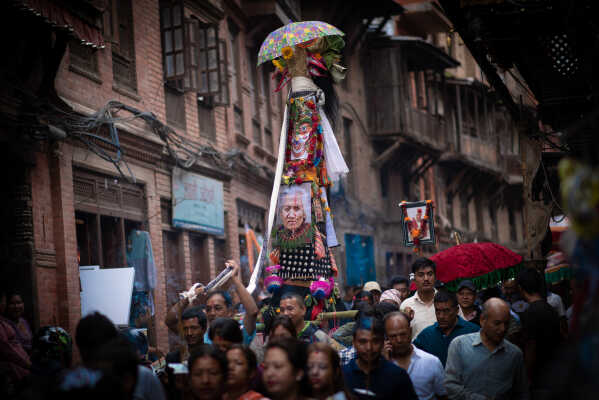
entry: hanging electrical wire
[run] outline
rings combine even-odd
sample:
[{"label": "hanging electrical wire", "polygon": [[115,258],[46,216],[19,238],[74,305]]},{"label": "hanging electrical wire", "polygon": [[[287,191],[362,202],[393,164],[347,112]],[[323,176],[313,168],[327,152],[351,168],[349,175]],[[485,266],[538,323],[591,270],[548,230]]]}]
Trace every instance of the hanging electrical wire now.
[{"label": "hanging electrical wire", "polygon": [[48,103],[37,104],[32,110],[22,110],[20,120],[12,122],[15,127],[26,131],[28,137],[34,140],[46,140],[52,136],[50,131],[57,127],[69,138],[79,141],[92,152],[105,161],[112,163],[121,176],[131,182],[136,183],[136,179],[126,160],[126,155],[120,140],[118,126],[136,120],[142,120],[163,143],[168,154],[179,168],[189,169],[197,162],[202,161],[207,162],[225,172],[241,167],[269,179],[273,179],[274,175],[272,169],[253,160],[243,151],[235,148],[223,153],[208,145],[203,145],[179,134],[173,129],[159,120],[155,114],[140,110],[112,99],[91,115],[82,115],[71,110]]},{"label": "hanging electrical wire", "polygon": [[[202,145],[180,135],[167,125],[163,124],[153,113],[142,111],[117,101],[111,100],[103,107],[91,115],[85,116],[69,112],[53,113],[48,116],[49,120],[63,127],[67,135],[84,143],[88,149],[106,161],[111,162],[122,176],[131,181],[136,182],[135,178],[125,158],[125,153],[120,143],[118,125],[137,119],[144,121],[151,131],[161,139],[165,146],[168,153],[179,167],[188,169],[202,157],[207,158],[214,164],[222,168],[228,168],[223,156],[220,152],[209,146]],[[123,165],[126,169],[126,175],[123,170]]]}]

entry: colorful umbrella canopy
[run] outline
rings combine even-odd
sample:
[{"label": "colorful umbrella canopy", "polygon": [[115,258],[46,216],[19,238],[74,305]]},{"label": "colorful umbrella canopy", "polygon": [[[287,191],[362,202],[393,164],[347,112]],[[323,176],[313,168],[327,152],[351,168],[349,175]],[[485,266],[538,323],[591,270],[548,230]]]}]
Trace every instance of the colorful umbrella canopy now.
[{"label": "colorful umbrella canopy", "polygon": [[335,35],[344,36],[344,33],[337,28],[327,23],[319,21],[303,21],[288,24],[270,33],[263,42],[259,51],[257,66],[263,63],[282,56],[282,49],[286,47],[291,47],[304,42],[321,37]]},{"label": "colorful umbrella canopy", "polygon": [[455,246],[436,254],[430,258],[436,263],[436,276],[439,281],[443,282],[448,289],[454,291],[462,280],[468,279],[472,281],[479,290],[493,286],[505,279],[515,278],[521,267],[522,258],[523,257],[502,246],[494,243],[468,243]]}]

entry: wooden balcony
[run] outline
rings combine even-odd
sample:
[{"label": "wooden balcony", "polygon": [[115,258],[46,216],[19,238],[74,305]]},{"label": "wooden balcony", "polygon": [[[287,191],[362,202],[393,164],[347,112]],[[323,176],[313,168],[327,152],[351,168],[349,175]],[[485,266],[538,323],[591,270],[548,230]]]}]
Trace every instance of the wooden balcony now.
[{"label": "wooden balcony", "polygon": [[444,68],[454,67],[459,64],[441,50],[421,39],[408,37],[394,37],[370,43],[366,60],[366,72],[369,133],[373,140],[400,139],[419,147],[426,152],[441,153],[448,147],[448,128],[450,124],[442,110],[447,98],[443,73]]},{"label": "wooden balcony", "polygon": [[448,122],[444,116],[430,114],[427,110],[415,109],[407,106],[404,112],[405,120],[402,129],[402,136],[411,139],[417,144],[425,146],[440,152],[447,150],[448,144]]}]

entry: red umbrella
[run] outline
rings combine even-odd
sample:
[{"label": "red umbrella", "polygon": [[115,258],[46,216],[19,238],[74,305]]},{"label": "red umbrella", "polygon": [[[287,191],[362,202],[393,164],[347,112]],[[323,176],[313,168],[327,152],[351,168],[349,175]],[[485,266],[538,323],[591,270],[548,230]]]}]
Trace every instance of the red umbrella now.
[{"label": "red umbrella", "polygon": [[470,279],[479,290],[491,287],[506,279],[515,278],[521,267],[522,257],[510,250],[500,245],[493,243],[468,243],[455,246],[438,253],[430,258],[436,263],[436,276],[439,281],[443,282],[449,290],[456,290],[461,280]]}]

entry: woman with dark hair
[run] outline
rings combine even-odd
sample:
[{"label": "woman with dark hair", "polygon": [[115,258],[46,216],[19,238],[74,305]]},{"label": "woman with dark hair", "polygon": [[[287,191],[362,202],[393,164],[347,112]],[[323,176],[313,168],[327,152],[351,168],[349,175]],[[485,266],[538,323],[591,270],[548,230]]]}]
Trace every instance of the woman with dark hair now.
[{"label": "woman with dark hair", "polygon": [[344,381],[338,353],[331,347],[324,343],[318,343],[309,344],[306,369],[312,397],[319,400],[324,400],[339,393],[339,397],[343,398],[341,394],[345,395]]},{"label": "woman with dark hair", "polygon": [[268,336],[269,340],[286,337],[295,338],[297,337],[296,329],[292,321],[288,316],[284,315],[278,315],[272,322],[269,328],[268,332]]},{"label": "woman with dark hair", "polygon": [[209,327],[209,339],[218,349],[224,353],[234,344],[241,344],[243,341],[243,335],[238,322],[230,318],[216,318]]},{"label": "woman with dark hair", "polygon": [[15,385],[29,374],[31,365],[30,358],[17,339],[17,335],[10,320],[4,317],[6,307],[7,299],[6,293],[0,287],[0,393],[12,393],[15,389]]},{"label": "woman with dark hair", "polygon": [[188,360],[190,392],[194,400],[216,400],[222,398],[228,373],[228,365],[226,357],[221,351],[214,347],[209,345],[202,345],[197,347]]},{"label": "woman with dark hair", "polygon": [[226,354],[228,366],[227,393],[222,397],[226,400],[267,400],[263,395],[250,389],[252,381],[255,377],[257,373],[257,363],[255,354],[252,350],[239,344],[234,344],[229,349]]},{"label": "woman with dark hair", "polygon": [[271,398],[278,400],[295,400],[307,398],[305,392],[308,388],[306,381],[305,369],[306,361],[305,344],[294,338],[283,338],[270,341],[267,345],[264,362],[263,382]]},{"label": "woman with dark hair", "polygon": [[5,316],[16,332],[17,339],[28,354],[31,354],[32,344],[32,332],[27,321],[23,317],[25,309],[25,306],[22,295],[18,292],[14,291],[8,293],[7,300],[6,312]]}]

